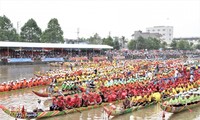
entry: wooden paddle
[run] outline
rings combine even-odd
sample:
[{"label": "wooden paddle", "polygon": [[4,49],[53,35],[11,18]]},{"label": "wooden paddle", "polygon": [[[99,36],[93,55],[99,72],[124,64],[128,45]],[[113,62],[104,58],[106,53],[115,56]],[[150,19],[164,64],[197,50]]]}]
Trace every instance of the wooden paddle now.
[{"label": "wooden paddle", "polygon": [[66,115],[68,115],[68,117],[71,119],[69,120],[73,120],[69,114],[66,112],[68,111],[63,110]]},{"label": "wooden paddle", "polygon": [[187,103],[185,106],[191,113],[193,111],[191,109],[187,107]]},{"label": "wooden paddle", "polygon": [[80,113],[83,113],[81,111],[75,108],[72,109],[74,109]]}]

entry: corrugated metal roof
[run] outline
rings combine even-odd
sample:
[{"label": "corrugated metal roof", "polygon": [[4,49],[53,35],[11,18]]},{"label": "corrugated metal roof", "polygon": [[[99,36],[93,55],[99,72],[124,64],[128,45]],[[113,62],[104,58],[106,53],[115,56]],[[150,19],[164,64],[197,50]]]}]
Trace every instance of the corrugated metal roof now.
[{"label": "corrugated metal roof", "polygon": [[22,42],[8,42],[0,41],[0,47],[19,47],[34,48],[73,48],[88,49],[113,49],[113,47],[106,45],[101,45],[85,44],[64,44],[48,43],[38,43]]}]

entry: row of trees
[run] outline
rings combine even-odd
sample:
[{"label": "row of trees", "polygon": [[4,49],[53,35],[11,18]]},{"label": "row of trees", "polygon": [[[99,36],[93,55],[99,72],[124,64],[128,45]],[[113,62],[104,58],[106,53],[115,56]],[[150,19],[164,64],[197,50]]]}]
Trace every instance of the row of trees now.
[{"label": "row of trees", "polygon": [[[11,22],[9,18],[4,15],[5,16],[0,16],[0,41],[7,41],[26,42],[34,42],[53,43],[64,43],[63,32],[56,18],[51,19],[48,23],[47,27],[45,31],[42,31],[40,27],[38,26],[36,21],[33,19],[32,18],[27,21],[21,28],[21,31],[19,35]],[[122,41],[125,41],[125,37],[120,38],[116,37],[112,38],[113,37],[109,36],[106,38],[101,38],[97,33],[92,36],[88,38],[82,38],[78,41],[83,41],[88,43],[89,44],[104,44],[112,46],[116,49],[119,49],[120,47],[119,41],[122,39]]]},{"label": "row of trees", "polygon": [[9,18],[8,18],[4,15],[5,16],[0,16],[0,41],[13,41],[30,42],[42,42],[59,43],[64,43],[63,32],[59,24],[57,19],[55,18],[51,19],[48,23],[46,30],[42,32],[41,28],[39,27],[34,19],[30,19],[22,26],[20,34],[19,35],[11,22]]},{"label": "row of trees", "polygon": [[196,45],[195,45],[191,42],[189,43],[188,41],[184,40],[176,41],[174,39],[170,45],[171,48],[172,46],[172,49],[186,50],[200,49],[200,43]]},{"label": "row of trees", "polygon": [[[21,31],[19,35],[11,22],[9,18],[8,18],[4,15],[5,16],[0,16],[0,41],[11,41],[30,42],[34,42],[55,43],[64,43],[63,32],[57,19],[55,18],[51,19],[48,23],[47,27],[44,32],[41,29],[37,24],[35,20],[31,18],[21,27]],[[88,38],[80,38],[79,41],[81,41],[85,42],[89,44],[103,44],[113,46],[115,50],[116,49],[124,48],[126,43],[125,37],[123,36],[119,38],[120,37],[113,37],[109,36],[105,38],[101,38],[97,33],[92,36]],[[166,42],[162,42],[158,39],[152,38],[145,39],[141,37],[140,37],[136,40],[132,40],[128,43],[128,47],[130,50],[141,49],[146,49],[150,50],[153,49],[166,48],[167,44]],[[187,50],[196,49],[194,48],[200,49],[200,44],[194,46],[193,43],[188,43],[190,42],[182,40],[180,41],[174,41],[169,45],[174,49]]]},{"label": "row of trees", "polygon": [[[150,50],[155,49],[164,48],[164,50],[167,46],[167,43],[165,42],[161,42],[160,40],[153,38],[143,39],[145,38],[140,37],[139,38],[135,40],[131,40],[128,44],[128,48],[131,50],[135,50],[146,49]],[[191,42],[185,41],[187,40],[183,40],[177,41],[173,40],[171,44],[169,45],[172,49],[176,50],[174,49],[183,50],[189,50],[200,49],[200,43],[196,45],[195,45]]]},{"label": "row of trees", "polygon": [[113,37],[113,39],[111,36],[105,37],[107,38],[102,38],[96,33],[95,32],[94,36],[92,36],[88,38],[81,38],[81,41],[83,41],[89,44],[101,44],[106,45],[113,46],[114,49],[118,49],[122,48],[125,43],[125,38],[123,35],[121,38],[117,37]]},{"label": "row of trees", "polygon": [[132,50],[147,49],[149,50],[162,48],[166,48],[167,44],[166,42],[162,42],[159,40],[155,38],[150,38],[146,39],[142,37],[139,37],[139,38],[135,40],[131,40],[128,44],[128,49]]}]

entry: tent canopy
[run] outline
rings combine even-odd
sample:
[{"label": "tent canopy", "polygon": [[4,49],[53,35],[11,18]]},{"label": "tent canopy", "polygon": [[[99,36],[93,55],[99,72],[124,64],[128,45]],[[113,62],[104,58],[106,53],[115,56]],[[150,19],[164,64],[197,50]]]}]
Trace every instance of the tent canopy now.
[{"label": "tent canopy", "polygon": [[66,44],[50,43],[38,43],[22,42],[8,42],[0,41],[0,47],[17,47],[32,48],[68,48],[75,49],[73,48],[86,49],[113,49],[113,47],[106,45],[101,45],[85,44]]}]

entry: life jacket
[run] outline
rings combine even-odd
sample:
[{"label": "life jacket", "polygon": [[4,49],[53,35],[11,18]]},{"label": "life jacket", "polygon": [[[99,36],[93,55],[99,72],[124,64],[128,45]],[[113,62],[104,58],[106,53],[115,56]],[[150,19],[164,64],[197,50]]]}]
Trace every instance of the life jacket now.
[{"label": "life jacket", "polygon": [[82,95],[82,106],[88,106],[89,105],[88,100],[88,99],[87,95]]},{"label": "life jacket", "polygon": [[4,90],[4,86],[2,85],[0,85],[0,92],[3,92]]},{"label": "life jacket", "polygon": [[93,95],[89,97],[89,102],[88,100],[89,104],[90,105],[94,105],[95,103],[95,99]]},{"label": "life jacket", "polygon": [[65,100],[66,104],[66,106],[69,110],[70,109],[74,106],[73,100],[72,102],[71,96],[67,96]]},{"label": "life jacket", "polygon": [[81,106],[81,102],[82,102],[80,98],[78,97],[76,97],[72,99],[72,101],[75,107],[80,107]]},{"label": "life jacket", "polygon": [[30,88],[31,88],[33,83],[32,82],[32,81],[33,80],[29,81],[27,86]]},{"label": "life jacket", "polygon": [[96,100],[96,101],[98,104],[102,102],[102,99],[100,95],[98,94],[97,93]]},{"label": "life jacket", "polygon": [[24,79],[22,87],[25,88],[27,87],[27,81],[25,80]]},{"label": "life jacket", "polygon": [[57,106],[63,108],[64,106],[64,101],[62,100],[58,100],[57,102]]},{"label": "life jacket", "polygon": [[115,101],[117,98],[116,94],[113,93],[112,96],[112,101]]},{"label": "life jacket", "polygon": [[52,100],[52,104],[53,106],[57,106],[57,99],[54,97]]},{"label": "life jacket", "polygon": [[6,85],[4,89],[4,91],[9,91],[10,88],[9,85]]},{"label": "life jacket", "polygon": [[17,88],[17,84],[13,84],[12,86],[12,90],[16,90]]},{"label": "life jacket", "polygon": [[111,94],[110,94],[106,97],[108,98],[108,102],[112,102],[113,100],[113,98]]},{"label": "life jacket", "polygon": [[127,97],[127,92],[125,91],[123,91],[122,94],[122,99],[125,99],[126,95]]}]

